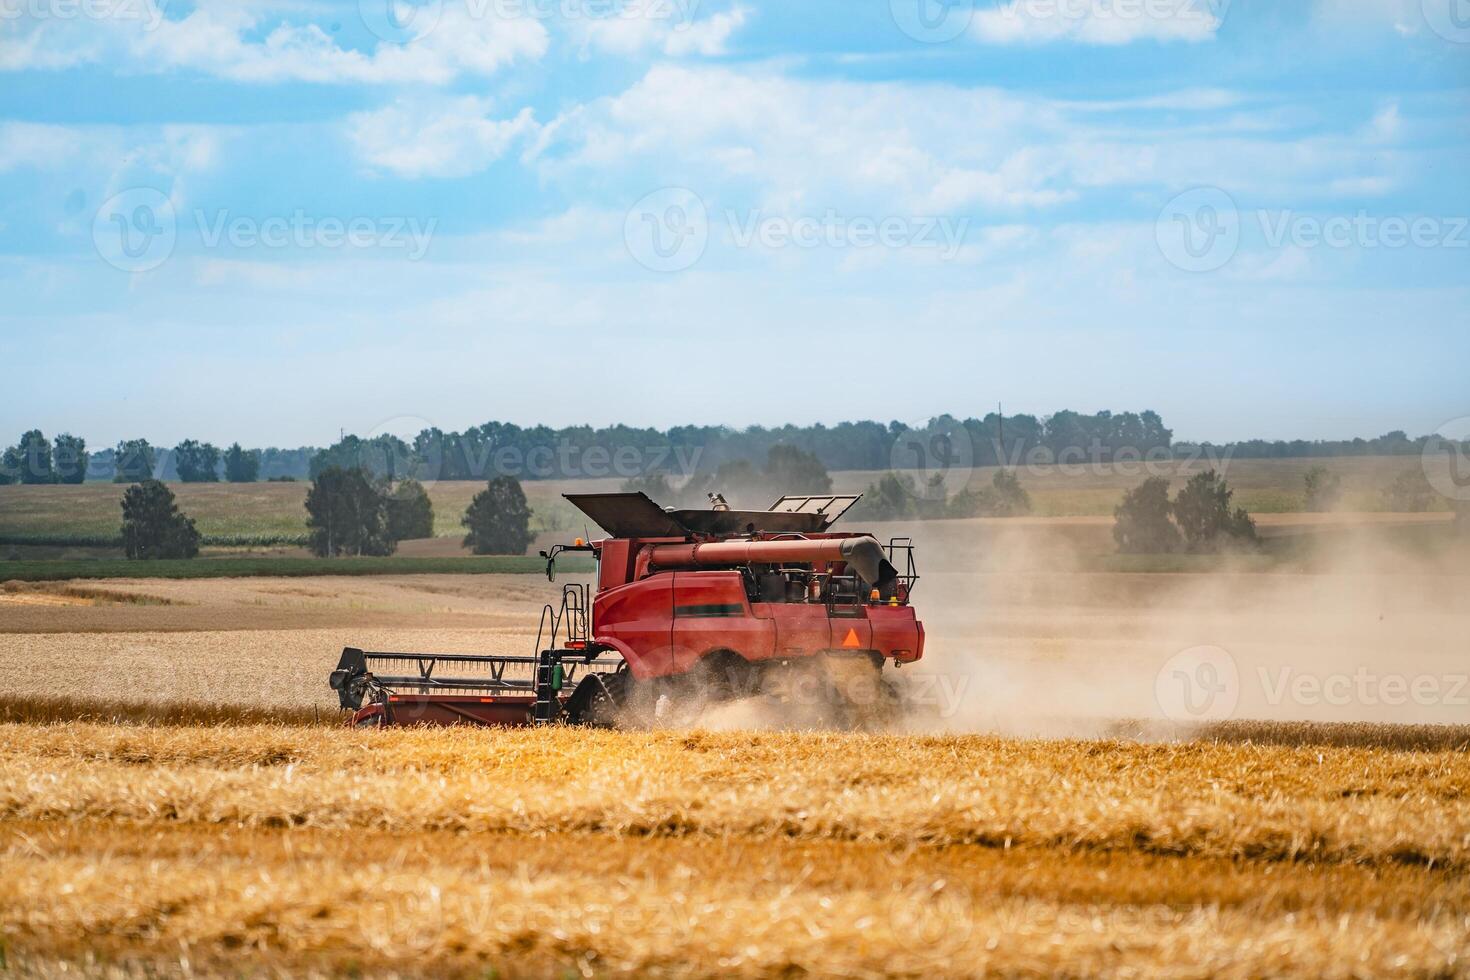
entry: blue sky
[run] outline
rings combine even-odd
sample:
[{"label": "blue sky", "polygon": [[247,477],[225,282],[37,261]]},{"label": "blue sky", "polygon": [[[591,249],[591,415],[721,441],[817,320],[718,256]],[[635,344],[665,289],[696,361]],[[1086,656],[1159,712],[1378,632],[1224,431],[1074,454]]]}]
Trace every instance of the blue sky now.
[{"label": "blue sky", "polygon": [[324,445],[338,433],[460,428],[484,421],[736,425],[982,414],[1001,400],[1009,411],[1155,409],[1184,438],[1333,437],[1431,431],[1470,408],[1470,0],[1088,0],[767,2],[709,0],[0,0],[0,433],[75,431],[99,447],[127,437]]}]

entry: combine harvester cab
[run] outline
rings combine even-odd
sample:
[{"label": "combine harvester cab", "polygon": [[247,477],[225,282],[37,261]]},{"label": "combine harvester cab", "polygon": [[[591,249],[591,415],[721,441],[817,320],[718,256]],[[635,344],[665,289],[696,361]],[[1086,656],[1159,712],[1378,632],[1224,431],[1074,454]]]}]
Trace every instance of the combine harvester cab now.
[{"label": "combine harvester cab", "polygon": [[917,576],[911,541],[901,537],[882,545],[869,533],[833,532],[829,528],[861,495],[785,496],[766,511],[731,510],[716,494],[712,510],[664,510],[641,492],[564,495],[610,535],[601,541],[554,547],[546,556],[549,579],[559,554],[568,551],[592,552],[597,561],[596,592],[581,584],[564,586],[559,608],[544,608],[534,656],[435,655],[344,650],[330,683],[358,725],[451,724],[519,725],[557,721],[593,724],[640,723],[663,718],[670,705],[728,699],[763,692],[787,678],[814,678],[828,694],[854,676],[882,692],[881,669],[889,659],[898,666],[921,658],[925,633],[909,602]]}]

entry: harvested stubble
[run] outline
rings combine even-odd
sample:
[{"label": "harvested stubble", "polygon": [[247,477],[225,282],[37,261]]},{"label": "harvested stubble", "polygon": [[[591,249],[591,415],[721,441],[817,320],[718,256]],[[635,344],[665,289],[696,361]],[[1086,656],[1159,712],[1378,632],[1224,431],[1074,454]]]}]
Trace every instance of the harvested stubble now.
[{"label": "harvested stubble", "polygon": [[169,834],[131,824],[84,823],[0,829],[0,852],[9,872],[0,881],[0,907],[22,947],[39,955],[120,958],[172,951],[172,963],[153,963],[154,975],[184,972],[323,971],[528,976],[566,975],[927,976],[994,972],[1024,975],[1327,975],[1452,972],[1466,954],[1467,883],[1418,869],[1260,867],[1233,862],[957,848],[904,851],[851,843],[692,841],[354,832],[177,829]]},{"label": "harvested stubble", "polygon": [[1023,741],[980,736],[880,736],[822,733],[731,733],[433,730],[371,732],[275,727],[157,729],[76,725],[0,727],[0,812],[12,819],[118,818],[163,823],[548,833],[853,840],[905,845],[962,844],[1277,860],[1470,867],[1470,754],[1208,743],[1148,744],[1076,741]]},{"label": "harvested stubble", "polygon": [[335,971],[540,976],[567,969],[593,975],[953,975],[989,971],[1009,974],[1332,975],[1463,972],[1470,957],[1470,757],[1461,752],[1192,743],[1153,744],[845,734],[434,730],[376,732],[279,726],[152,727],[75,724],[0,725],[0,924],[26,970],[154,973]]},{"label": "harvested stubble", "polygon": [[0,697],[0,723],[39,724],[74,722],[114,725],[189,726],[251,725],[341,725],[342,715],[337,711],[317,709],[179,701],[123,700],[61,696],[31,696],[27,697]]}]

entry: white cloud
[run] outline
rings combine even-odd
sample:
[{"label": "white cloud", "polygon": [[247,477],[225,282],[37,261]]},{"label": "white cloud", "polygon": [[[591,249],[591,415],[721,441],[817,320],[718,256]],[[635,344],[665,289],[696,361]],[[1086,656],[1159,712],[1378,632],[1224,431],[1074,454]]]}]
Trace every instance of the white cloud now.
[{"label": "white cloud", "polygon": [[64,68],[80,64],[112,61],[121,71],[156,72],[177,69],[193,70],[242,82],[395,83],[446,84],[463,75],[487,76],[516,60],[542,58],[548,46],[548,33],[540,23],[530,17],[475,16],[469,5],[447,4],[432,31],[409,43],[379,42],[370,52],[344,48],[316,23],[270,25],[260,9],[220,0],[209,0],[179,20],[134,18],[68,19],[30,14],[6,22],[7,30],[0,38],[0,70]]},{"label": "white cloud", "polygon": [[1377,31],[1390,30],[1399,35],[1406,36],[1418,34],[1425,27],[1425,19],[1433,7],[1445,9],[1460,0],[1316,0],[1312,14],[1319,27],[1328,31],[1367,29]]},{"label": "white cloud", "polygon": [[1006,208],[1046,206],[1064,199],[1064,189],[1052,185],[1061,170],[1055,163],[1021,156],[1031,142],[1052,142],[1065,127],[1065,116],[1041,100],[985,89],[958,89],[946,86],[791,79],[767,69],[740,70],[696,66],[658,65],[619,96],[593,102],[558,119],[543,132],[538,154],[547,173],[575,179],[587,169],[645,174],[649,187],[686,181],[698,192],[732,183],[753,184],[764,207],[794,211],[804,207],[901,208],[912,214],[971,203]]},{"label": "white cloud", "polygon": [[1142,40],[1195,42],[1212,40],[1221,25],[1225,3],[1213,0],[1007,0],[998,6],[975,11],[970,32],[982,42],[993,44],[1033,44],[1065,42],[1099,45],[1120,45]]},{"label": "white cloud", "polygon": [[1400,116],[1398,103],[1394,102],[1384,107],[1374,116],[1368,132],[1368,137],[1377,142],[1386,143],[1395,141],[1401,129],[1402,122]]},{"label": "white cloud", "polygon": [[[788,77],[766,67],[742,68],[667,64],[654,67],[623,93],[579,107],[540,129],[529,157],[548,179],[582,187],[593,173],[601,183],[617,179],[630,195],[623,206],[660,186],[684,186],[701,195],[710,208],[758,206],[769,213],[796,214],[835,208],[869,216],[974,213],[983,220],[1010,220],[1110,194],[1112,205],[1157,207],[1183,189],[1212,183],[1250,202],[1309,202],[1346,194],[1381,193],[1401,182],[1415,163],[1411,154],[1368,142],[1358,129],[1313,132],[1323,121],[1284,102],[1275,108],[1294,120],[1285,133],[1236,125],[1241,97],[1231,92],[1183,93],[1140,103],[1056,101],[1013,92],[908,82],[856,82]],[[1381,136],[1393,132],[1398,110],[1384,109],[1371,127]],[[1168,119],[1158,119],[1155,105],[1172,106]]]},{"label": "white cloud", "polygon": [[84,137],[79,130],[65,126],[16,122],[0,123],[0,173],[23,167],[48,168],[78,152],[84,143]]},{"label": "white cloud", "polygon": [[632,4],[609,16],[585,17],[568,20],[566,25],[569,36],[578,43],[585,58],[593,50],[629,57],[656,52],[672,57],[724,55],[730,36],[745,24],[749,12],[740,5],[699,20],[690,19],[692,8],[670,3]]},{"label": "white cloud", "polygon": [[518,137],[537,130],[531,110],[525,109],[511,119],[490,119],[488,101],[467,96],[432,106],[417,100],[399,100],[382,109],[350,115],[347,122],[349,138],[360,158],[373,167],[404,177],[457,177],[479,172],[501,157]]}]

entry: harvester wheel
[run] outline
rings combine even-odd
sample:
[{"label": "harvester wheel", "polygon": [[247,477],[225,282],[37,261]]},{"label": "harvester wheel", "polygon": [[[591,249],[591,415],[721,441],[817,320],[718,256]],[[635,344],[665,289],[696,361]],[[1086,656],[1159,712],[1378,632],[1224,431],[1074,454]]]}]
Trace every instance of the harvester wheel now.
[{"label": "harvester wheel", "polygon": [[611,674],[594,673],[586,675],[580,682],[567,702],[566,717],[569,723],[605,728],[617,727],[633,683],[633,678],[625,669]]},{"label": "harvester wheel", "polygon": [[830,655],[822,658],[825,678],[836,722],[841,728],[861,730],[882,730],[894,724],[900,715],[900,697],[894,685],[882,675],[883,659],[876,657]]}]

